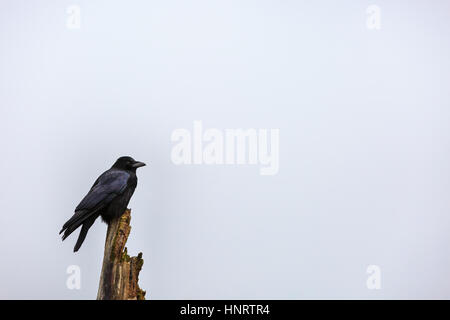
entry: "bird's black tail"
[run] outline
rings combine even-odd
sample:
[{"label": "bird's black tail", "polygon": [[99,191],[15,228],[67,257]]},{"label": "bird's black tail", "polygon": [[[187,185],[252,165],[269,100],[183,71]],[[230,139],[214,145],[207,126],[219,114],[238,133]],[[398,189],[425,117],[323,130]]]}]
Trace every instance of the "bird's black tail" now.
[{"label": "bird's black tail", "polygon": [[88,212],[81,210],[83,211],[77,211],[63,226],[60,232],[59,231],[60,235],[63,232],[62,240],[64,240],[80,226],[83,225],[78,240],[74,249],[75,253],[79,249],[84,240],[89,229],[99,215],[98,211]]},{"label": "bird's black tail", "polygon": [[85,239],[88,231],[89,229],[95,221],[98,216],[99,215],[94,215],[85,220],[84,222],[79,235],[78,239],[74,248],[74,252],[77,252],[81,246]]}]

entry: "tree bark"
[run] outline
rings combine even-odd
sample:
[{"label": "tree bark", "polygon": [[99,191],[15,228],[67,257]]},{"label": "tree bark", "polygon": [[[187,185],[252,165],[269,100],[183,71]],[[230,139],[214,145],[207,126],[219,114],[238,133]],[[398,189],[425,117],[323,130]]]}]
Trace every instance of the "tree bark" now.
[{"label": "tree bark", "polygon": [[137,257],[130,257],[125,246],[131,229],[130,223],[131,217],[131,210],[127,209],[121,217],[113,220],[109,223],[106,238],[104,255],[97,300],[145,300],[145,292],[139,287],[138,282],[139,273],[143,264],[142,253],[139,253]]}]

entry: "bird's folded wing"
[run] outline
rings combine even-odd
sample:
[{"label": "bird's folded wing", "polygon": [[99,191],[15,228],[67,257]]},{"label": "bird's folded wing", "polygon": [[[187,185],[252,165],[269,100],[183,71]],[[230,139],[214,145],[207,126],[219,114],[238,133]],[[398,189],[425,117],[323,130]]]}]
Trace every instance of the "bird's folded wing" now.
[{"label": "bird's folded wing", "polygon": [[108,170],[99,177],[87,195],[83,199],[76,208],[75,211],[86,210],[90,210],[100,206],[103,206],[109,203],[118,195],[122,194],[126,188],[128,180],[130,176],[127,172],[119,170]]}]

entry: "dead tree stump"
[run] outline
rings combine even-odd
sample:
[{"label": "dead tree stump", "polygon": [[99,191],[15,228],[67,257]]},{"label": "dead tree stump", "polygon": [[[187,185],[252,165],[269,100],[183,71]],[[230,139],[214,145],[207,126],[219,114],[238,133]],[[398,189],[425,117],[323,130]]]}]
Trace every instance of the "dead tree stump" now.
[{"label": "dead tree stump", "polygon": [[131,210],[127,209],[121,217],[113,220],[109,223],[106,237],[104,255],[97,300],[145,300],[145,292],[139,287],[138,282],[139,273],[143,265],[142,253],[139,253],[137,257],[130,257],[125,246],[131,229],[130,223],[131,217]]}]

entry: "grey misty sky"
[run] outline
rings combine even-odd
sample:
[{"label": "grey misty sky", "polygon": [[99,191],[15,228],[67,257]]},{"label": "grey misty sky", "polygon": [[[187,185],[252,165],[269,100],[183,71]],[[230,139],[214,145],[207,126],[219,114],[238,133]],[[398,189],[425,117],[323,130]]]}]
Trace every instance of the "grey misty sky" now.
[{"label": "grey misty sky", "polygon": [[[449,1],[375,1],[382,11],[381,31],[371,31],[366,28],[366,9],[373,1],[157,1],[47,1],[0,0],[0,159],[1,249],[0,298],[91,299],[96,297],[106,226],[99,221],[92,227],[78,255],[72,252],[77,235],[62,243],[57,232],[100,173],[109,168],[117,157],[127,154],[150,164],[138,172],[139,184],[130,204],[132,211],[132,231],[128,245],[130,254],[143,250],[145,263],[139,280],[152,299],[179,298],[450,298],[449,209],[449,162],[450,8]],[[277,176],[259,176],[259,166],[175,166],[170,159],[172,131],[178,128],[192,129],[193,120],[201,120],[205,128],[280,128],[280,167]],[[366,289],[367,265],[380,265],[382,274],[382,290]],[[81,30],[66,29],[66,8],[74,3],[81,7]],[[79,264],[82,278],[81,290],[66,289],[66,267]]]}]

